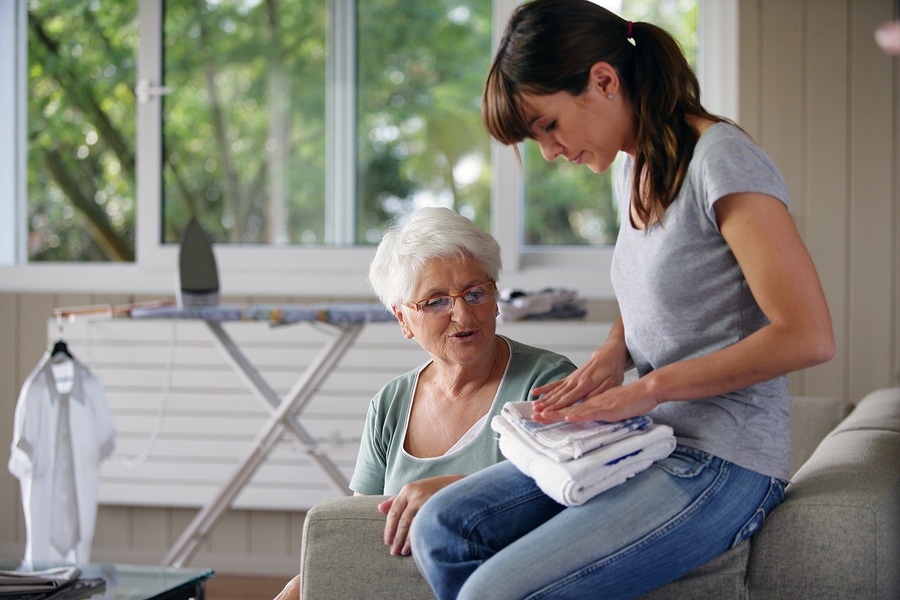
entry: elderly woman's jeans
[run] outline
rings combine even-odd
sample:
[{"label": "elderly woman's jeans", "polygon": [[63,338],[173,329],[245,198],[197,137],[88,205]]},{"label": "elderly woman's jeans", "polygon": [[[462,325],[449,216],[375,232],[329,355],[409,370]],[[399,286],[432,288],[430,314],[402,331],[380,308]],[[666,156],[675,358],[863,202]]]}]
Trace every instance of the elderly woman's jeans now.
[{"label": "elderly woman's jeans", "polygon": [[665,585],[716,557],[757,531],[768,513],[784,499],[784,482],[736,466],[706,453],[679,445],[673,454],[619,486],[598,495],[580,507],[567,508],[553,501],[509,462],[497,464],[446,487],[429,500],[415,518],[412,531],[413,555],[419,568],[440,600],[459,600],[631,598]]}]

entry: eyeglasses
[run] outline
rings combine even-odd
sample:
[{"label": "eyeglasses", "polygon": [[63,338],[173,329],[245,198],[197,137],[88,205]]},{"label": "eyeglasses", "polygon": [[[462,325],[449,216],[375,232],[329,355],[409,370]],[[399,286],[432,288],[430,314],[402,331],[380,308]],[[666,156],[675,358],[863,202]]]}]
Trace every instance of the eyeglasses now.
[{"label": "eyeglasses", "polygon": [[415,303],[409,302],[404,305],[428,315],[438,316],[448,314],[452,311],[456,298],[462,298],[468,306],[477,307],[496,299],[496,282],[492,280],[485,283],[475,285],[456,295],[445,295],[428,298]]}]

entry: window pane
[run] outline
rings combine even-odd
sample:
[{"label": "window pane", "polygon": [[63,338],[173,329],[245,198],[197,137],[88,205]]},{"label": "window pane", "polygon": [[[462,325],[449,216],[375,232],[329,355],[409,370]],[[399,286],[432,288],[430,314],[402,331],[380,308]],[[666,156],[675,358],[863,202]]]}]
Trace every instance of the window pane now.
[{"label": "window pane", "polygon": [[132,88],[135,77],[137,42],[137,2],[99,2],[95,0],[33,0],[28,3],[28,251],[30,261],[134,261],[135,176],[135,103]]},{"label": "window pane", "polygon": [[391,219],[423,205],[446,205],[474,220],[481,227],[490,231],[490,141],[479,116],[481,95],[491,56],[491,2],[480,0],[434,0],[411,2],[404,0],[359,0],[357,15],[358,101],[357,132],[358,155],[357,242],[375,244]]},{"label": "window pane", "polygon": [[357,172],[356,197],[328,200],[355,205],[337,213],[355,215],[354,238],[341,242],[375,244],[391,219],[424,204],[446,204],[490,228],[489,140],[480,122],[480,95],[490,56],[490,2],[442,0],[410,4],[402,0],[359,0],[356,15],[356,165],[326,163],[326,51],[338,54],[351,51],[325,39],[327,10],[325,0],[274,0],[264,3],[228,0],[205,4],[184,0],[167,0],[165,19],[165,84],[174,89],[164,100],[164,241],[175,242],[188,216],[195,215],[218,243],[323,244],[330,229],[326,207],[326,170]]},{"label": "window pane", "polygon": [[165,5],[164,48],[165,85],[174,90],[164,98],[163,123],[164,147],[164,242],[175,242],[190,216],[196,216],[215,241],[222,243],[273,244],[312,244],[324,240],[325,154],[326,0],[219,0],[211,3],[192,0],[167,0]]},{"label": "window pane", "polygon": [[[585,167],[566,162],[561,157],[551,164],[544,160],[536,143],[530,139],[523,144],[523,158],[525,166],[525,221],[524,244],[529,245],[613,245],[618,231],[618,221],[612,179],[615,167],[600,175],[595,174]],[[696,68],[696,52],[697,0],[613,0],[597,2],[627,19],[651,22],[669,31],[681,44],[689,61]]]}]

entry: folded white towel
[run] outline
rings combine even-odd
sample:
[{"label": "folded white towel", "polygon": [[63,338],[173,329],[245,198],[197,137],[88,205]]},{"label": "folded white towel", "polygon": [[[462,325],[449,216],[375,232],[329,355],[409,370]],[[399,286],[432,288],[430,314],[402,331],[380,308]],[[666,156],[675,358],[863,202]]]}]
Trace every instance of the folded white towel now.
[{"label": "folded white towel", "polygon": [[652,424],[646,432],[630,436],[612,444],[597,449],[585,454],[578,459],[564,462],[558,462],[538,451],[522,437],[516,429],[499,414],[492,419],[492,428],[500,434],[499,446],[502,454],[522,472],[534,479],[543,492],[564,506],[578,506],[597,495],[624,482],[631,477],[646,469],[656,461],[666,457],[674,450],[676,443],[671,426]]},{"label": "folded white towel", "polygon": [[518,430],[524,440],[543,453],[559,462],[578,458],[586,453],[624,438],[647,430],[652,423],[651,419],[644,415],[616,422],[608,422],[596,421],[571,423],[563,421],[546,424],[539,423],[533,420],[533,403],[528,401],[506,403],[501,410],[501,415]]}]

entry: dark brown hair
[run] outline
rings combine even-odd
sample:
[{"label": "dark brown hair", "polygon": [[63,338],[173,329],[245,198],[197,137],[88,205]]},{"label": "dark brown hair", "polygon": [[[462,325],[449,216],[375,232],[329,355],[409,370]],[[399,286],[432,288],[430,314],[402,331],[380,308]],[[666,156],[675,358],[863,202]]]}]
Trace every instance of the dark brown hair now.
[{"label": "dark brown hair", "polygon": [[493,137],[503,144],[511,145],[535,136],[522,113],[519,101],[522,94],[547,95],[563,91],[576,96],[586,91],[591,67],[598,62],[608,62],[618,72],[622,91],[633,105],[637,146],[632,194],[632,203],[639,218],[645,223],[660,219],[677,194],[682,184],[699,135],[686,119],[691,115],[719,121],[724,119],[711,114],[701,105],[699,83],[674,37],[651,23],[636,22],[631,25],[631,41],[628,37],[629,22],[588,0],[534,0],[518,7],[511,17],[488,75],[483,96],[482,115],[485,126]]}]

